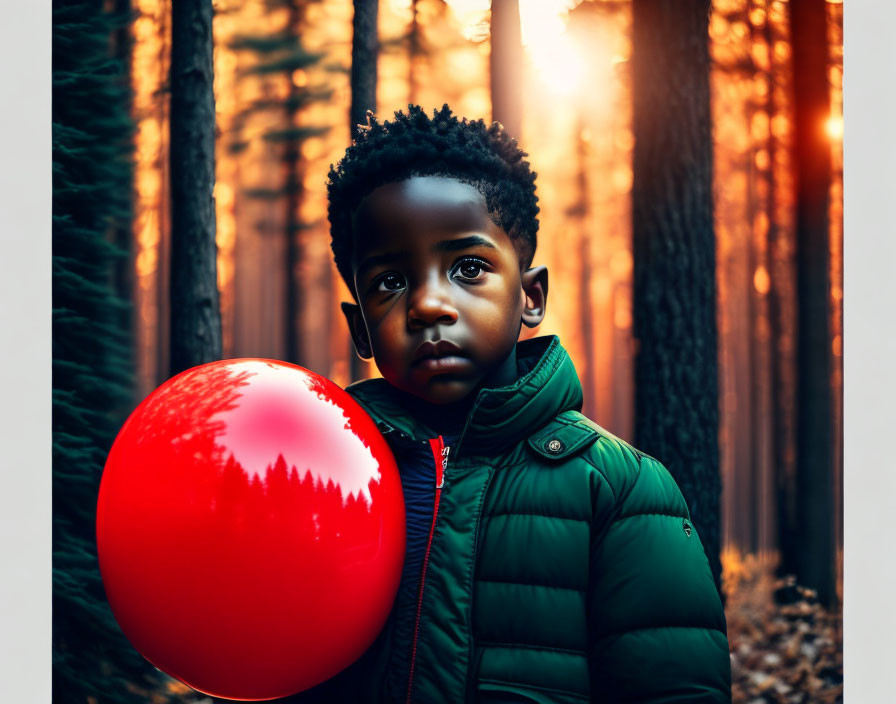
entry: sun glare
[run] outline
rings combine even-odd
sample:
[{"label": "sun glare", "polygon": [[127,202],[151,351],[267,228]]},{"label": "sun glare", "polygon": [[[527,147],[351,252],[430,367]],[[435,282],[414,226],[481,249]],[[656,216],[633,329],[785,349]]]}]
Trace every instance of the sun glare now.
[{"label": "sun glare", "polygon": [[567,12],[578,4],[578,0],[520,0],[522,42],[528,54],[531,65],[538,80],[553,93],[560,95],[570,95],[581,89],[584,75],[585,58],[577,40],[567,30]]},{"label": "sun glare", "polygon": [[[584,75],[584,58],[582,50],[567,30],[567,13],[582,0],[519,0],[522,42],[536,77],[550,92],[560,95],[570,95],[581,88]],[[490,4],[489,0],[446,0],[460,23],[464,35],[469,39],[483,38],[483,28]]]},{"label": "sun glare", "polygon": [[487,16],[490,6],[490,0],[446,0],[446,4],[451,8],[461,27],[462,34],[467,40],[480,42],[488,38]]},{"label": "sun glare", "polygon": [[566,96],[572,95],[583,88],[584,60],[580,47],[565,35],[561,35],[551,42],[540,42],[529,46],[532,65],[539,80],[550,92]]},{"label": "sun glare", "polygon": [[842,117],[836,116],[830,116],[826,122],[825,127],[828,136],[833,140],[840,140],[843,136],[843,121]]}]

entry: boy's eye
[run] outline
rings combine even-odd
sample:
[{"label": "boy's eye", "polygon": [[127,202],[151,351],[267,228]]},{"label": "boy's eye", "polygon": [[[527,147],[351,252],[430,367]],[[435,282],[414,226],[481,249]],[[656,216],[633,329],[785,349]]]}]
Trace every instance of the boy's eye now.
[{"label": "boy's eye", "polygon": [[485,263],[477,259],[463,259],[455,267],[453,274],[457,278],[469,280],[475,280],[481,278],[485,267]]},{"label": "boy's eye", "polygon": [[376,285],[376,290],[379,292],[393,292],[403,289],[405,285],[403,277],[395,273],[389,272],[379,278]]}]

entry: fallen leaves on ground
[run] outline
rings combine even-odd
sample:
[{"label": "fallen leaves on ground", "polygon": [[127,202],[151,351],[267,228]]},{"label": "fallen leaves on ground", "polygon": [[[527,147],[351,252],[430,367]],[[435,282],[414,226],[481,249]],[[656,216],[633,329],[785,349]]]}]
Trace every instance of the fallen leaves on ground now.
[{"label": "fallen leaves on ground", "polygon": [[727,552],[723,557],[727,619],[732,671],[732,702],[751,704],[827,704],[843,701],[842,638],[842,615],[840,610],[828,611],[819,604],[814,591],[798,585],[793,577],[779,578],[774,575],[774,562],[751,555],[741,556],[735,552]]}]

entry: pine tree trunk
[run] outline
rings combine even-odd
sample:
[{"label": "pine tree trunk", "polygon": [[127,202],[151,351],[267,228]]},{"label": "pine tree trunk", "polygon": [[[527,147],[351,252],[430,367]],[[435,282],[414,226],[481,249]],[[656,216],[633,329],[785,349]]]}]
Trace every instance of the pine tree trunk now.
[{"label": "pine tree trunk", "polygon": [[824,128],[830,109],[829,88],[827,76],[827,22],[825,0],[794,0],[790,4],[790,18],[794,81],[795,134],[794,145],[797,197],[797,455],[796,465],[797,501],[797,579],[801,584],[817,590],[821,601],[830,605],[836,598],[834,579],[834,534],[831,359],[828,205],[831,179],[831,155]]},{"label": "pine tree trunk", "polygon": [[522,48],[519,6],[518,0],[492,0],[490,27],[491,36],[490,75],[492,106],[492,120],[501,122],[511,137],[520,140],[522,131],[522,76],[523,54]]},{"label": "pine tree trunk", "polygon": [[[378,40],[377,24],[378,0],[354,0],[353,35],[352,46],[351,79],[350,133],[352,139],[356,139],[359,125],[367,124],[366,114],[367,110],[376,111]],[[349,363],[350,382],[363,378],[365,366],[352,347],[349,352]]]},{"label": "pine tree trunk", "polygon": [[[302,340],[300,315],[299,268],[305,256],[304,248],[300,239],[301,235],[300,212],[303,186],[300,141],[297,137],[292,137],[285,143],[283,156],[285,200],[286,204],[285,230],[286,238],[286,339],[287,343],[286,360],[294,364],[307,365],[301,345]],[[299,110],[298,103],[299,90],[294,81],[290,80],[290,98],[286,103],[285,113],[286,127],[290,131],[297,127],[296,121]],[[290,33],[297,38],[302,36],[303,15],[299,0],[291,0],[289,7],[290,14],[289,23]]]},{"label": "pine tree trunk", "polygon": [[[767,147],[770,158],[766,209],[770,217],[768,237],[768,268],[770,284],[768,297],[770,374],[770,383],[772,391],[771,417],[772,437],[772,461],[775,483],[775,500],[778,561],[778,572],[782,575],[795,574],[798,550],[796,539],[795,477],[794,462],[793,364],[787,312],[784,306],[785,300],[792,300],[792,273],[789,253],[785,254],[788,236],[779,223],[776,197],[779,185],[776,174],[776,158],[782,147],[774,131],[769,129]],[[773,63],[768,73],[769,85],[765,108],[771,122],[780,109],[774,96],[780,68]],[[767,46],[772,47],[776,38],[771,21],[766,19],[763,38]],[[765,10],[769,10],[770,0],[765,1]]]},{"label": "pine tree trunk", "polygon": [[[129,220],[118,224],[114,229],[113,240],[120,251],[118,260],[113,271],[113,284],[115,292],[120,300],[131,302],[135,299],[135,260],[133,222]],[[114,0],[114,16],[121,18],[119,27],[111,35],[111,52],[122,67],[122,72],[125,77],[131,76],[131,59],[133,51],[133,43],[129,23],[123,20],[131,14],[131,0]],[[117,324],[120,330],[127,331],[128,339],[136,340],[135,318],[133,305],[121,306],[118,315]],[[120,107],[125,114],[133,115],[133,96],[130,90],[124,93],[123,103]]]},{"label": "pine tree trunk", "polygon": [[718,404],[715,251],[712,192],[712,149],[709,94],[708,20],[711,0],[633,0],[633,121],[635,137],[632,196],[634,272],[634,333],[637,340],[635,438],[639,447],[665,464],[681,487],[716,580],[720,584]]},{"label": "pine tree trunk", "polygon": [[378,0],[354,0],[353,30],[351,76],[350,134],[353,140],[357,135],[357,126],[366,124],[366,114],[367,110],[376,111],[376,100],[378,45],[377,19],[378,11]]},{"label": "pine tree trunk", "polygon": [[178,0],[172,3],[172,19],[170,153],[172,221],[171,284],[171,351],[170,370],[172,375],[196,365],[219,359],[221,355],[221,330],[216,269],[214,186],[215,180],[215,109],[213,87],[212,0]]},{"label": "pine tree trunk", "polygon": [[[158,206],[159,235],[156,250],[156,265],[152,292],[155,308],[154,329],[149,330],[150,339],[154,341],[154,358],[151,365],[152,382],[144,393],[148,393],[170,376],[171,362],[171,251],[172,241],[171,176],[171,136],[169,127],[168,134],[161,134],[161,143],[157,155],[156,164],[162,184],[157,200]],[[171,68],[171,29],[172,19],[170,9],[173,0],[162,0],[156,31],[158,40],[157,51],[158,73],[156,79],[160,92],[169,80]],[[170,89],[167,97],[162,92],[162,99],[155,101],[155,117],[160,125],[170,124],[171,112]]]},{"label": "pine tree trunk", "polygon": [[596,417],[596,394],[597,390],[596,357],[594,346],[594,320],[595,312],[591,295],[592,269],[593,264],[590,255],[590,241],[593,233],[588,230],[589,218],[588,149],[588,144],[583,135],[586,123],[584,111],[580,109],[576,122],[576,148],[577,170],[576,176],[577,202],[567,213],[577,219],[578,226],[580,273],[578,285],[580,294],[579,299],[580,329],[582,338],[585,367],[582,374],[582,382],[584,395],[583,412],[590,418]]},{"label": "pine tree trunk", "polygon": [[417,67],[418,57],[422,54],[421,43],[421,34],[420,25],[418,19],[418,8],[419,0],[412,0],[411,5],[411,20],[408,33],[409,56],[408,73],[408,89],[409,103],[413,104],[417,103],[419,90],[417,71]]},{"label": "pine tree trunk", "polygon": [[[762,509],[760,493],[761,461],[761,426],[762,422],[761,393],[761,369],[757,339],[758,303],[754,283],[754,275],[757,263],[754,229],[754,224],[761,205],[757,203],[755,158],[757,149],[754,143],[747,151],[747,162],[745,170],[747,177],[747,212],[749,220],[749,234],[745,242],[747,279],[746,302],[747,314],[745,324],[747,335],[746,345],[748,394],[745,399],[748,409],[746,420],[748,441],[746,454],[749,468],[749,551],[755,554],[761,551],[760,532]],[[745,128],[749,132],[756,110],[754,106],[748,106]]]}]

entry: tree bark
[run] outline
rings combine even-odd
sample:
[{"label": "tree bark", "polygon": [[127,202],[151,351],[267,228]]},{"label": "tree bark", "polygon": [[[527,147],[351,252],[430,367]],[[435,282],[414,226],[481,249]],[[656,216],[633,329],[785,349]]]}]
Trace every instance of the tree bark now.
[{"label": "tree bark", "polygon": [[[377,81],[378,37],[377,24],[378,0],[354,0],[351,79],[350,134],[353,141],[358,136],[358,126],[366,124],[366,114],[368,110],[376,111],[377,105],[376,93]],[[365,365],[352,346],[349,352],[349,366],[350,382],[363,378]]]},{"label": "tree bark", "polygon": [[420,57],[422,52],[421,41],[421,30],[418,18],[418,6],[419,0],[412,0],[411,5],[411,20],[408,33],[409,60],[408,69],[408,89],[409,103],[416,104],[418,99],[419,88],[417,70],[418,57]]},{"label": "tree bark", "polygon": [[[135,301],[136,269],[134,246],[133,213],[126,222],[117,223],[113,231],[113,240],[121,252],[113,270],[114,291],[120,300],[131,302]],[[129,22],[119,20],[120,24],[111,35],[111,53],[122,68],[122,75],[128,78],[131,74],[131,62],[133,51],[133,43]],[[135,313],[133,305],[121,307],[118,315],[117,324],[121,330],[127,330],[129,340],[136,340]],[[131,0],[114,0],[114,15],[119,18],[129,17],[132,11]],[[128,115],[133,115],[133,93],[130,89],[123,93],[122,110]]]},{"label": "tree bark", "polygon": [[797,458],[796,462],[797,504],[797,581],[818,591],[819,599],[830,606],[836,599],[834,568],[834,535],[831,358],[828,204],[831,179],[831,154],[824,127],[830,111],[827,45],[827,18],[824,0],[794,0],[789,4],[794,80],[794,154],[797,196],[796,220],[797,240]]},{"label": "tree bark", "polygon": [[[784,148],[771,128],[768,133],[767,149],[769,154],[768,188],[766,209],[770,217],[768,236],[768,267],[770,282],[768,298],[770,331],[769,346],[772,398],[771,416],[772,436],[772,461],[775,483],[775,500],[778,560],[778,574],[783,575],[795,574],[799,547],[796,541],[796,517],[794,451],[794,367],[792,353],[792,311],[786,307],[793,301],[793,276],[789,235],[780,225],[777,212],[778,202],[776,197],[779,186],[776,173],[776,156]],[[771,122],[780,110],[775,97],[781,70],[774,62],[768,72],[769,88],[764,108]],[[768,47],[772,47],[777,37],[771,21],[767,18],[764,26],[763,39]],[[769,10],[770,0],[765,1],[765,10]]]},{"label": "tree bark", "polygon": [[172,4],[170,155],[172,218],[171,284],[171,374],[221,358],[221,329],[216,267],[214,186],[215,180],[215,108],[213,86],[212,0],[178,0]]},{"label": "tree bark", "polygon": [[358,133],[358,125],[366,124],[366,114],[367,110],[376,111],[377,63],[378,55],[378,35],[377,28],[378,0],[354,0],[351,81],[350,131],[352,140],[356,138]]},{"label": "tree bark", "polygon": [[[159,229],[156,251],[156,266],[151,294],[155,306],[154,327],[149,330],[149,339],[153,341],[154,358],[151,362],[152,382],[144,391],[144,395],[169,378],[171,337],[170,297],[171,293],[171,238],[172,234],[171,211],[171,156],[170,147],[171,137],[170,132],[161,134],[161,142],[155,162],[162,184],[157,201]],[[170,94],[164,95],[163,88],[169,80],[171,65],[171,16],[169,12],[170,2],[165,2],[156,27],[158,42],[157,64],[158,68],[157,83],[162,93],[162,99],[155,101],[154,112],[159,125],[170,124],[171,99]]]},{"label": "tree bark", "polygon": [[490,76],[492,107],[492,120],[500,122],[512,138],[521,139],[522,125],[522,73],[523,59],[519,7],[518,0],[492,0],[491,5],[490,35],[491,39],[490,68]]},{"label": "tree bark", "polygon": [[[307,364],[303,352],[300,319],[301,306],[300,301],[299,268],[305,257],[304,247],[300,240],[301,230],[300,211],[303,187],[300,140],[294,135],[284,145],[283,163],[284,171],[284,186],[286,205],[285,231],[286,237],[286,321],[287,361],[303,366]],[[295,130],[299,106],[299,87],[290,79],[290,97],[285,103],[285,117],[287,130]],[[296,39],[302,36],[303,13],[299,0],[291,0],[289,7],[289,31]]]},{"label": "tree bark", "polygon": [[577,170],[576,176],[577,202],[567,213],[577,219],[578,231],[578,254],[580,262],[579,279],[579,309],[585,368],[582,375],[582,383],[584,392],[583,411],[588,417],[596,417],[596,404],[595,399],[597,390],[596,357],[594,346],[594,320],[595,312],[591,293],[592,271],[592,263],[590,255],[590,240],[595,234],[588,229],[589,213],[588,145],[583,135],[586,123],[582,108],[577,115],[575,131]]},{"label": "tree bark", "polygon": [[633,124],[635,136],[632,197],[634,272],[634,334],[638,341],[636,358],[635,439],[639,447],[665,464],[680,486],[705,549],[716,583],[720,586],[719,468],[715,240],[713,225],[711,120],[710,116],[708,24],[710,0],[633,0]]}]

